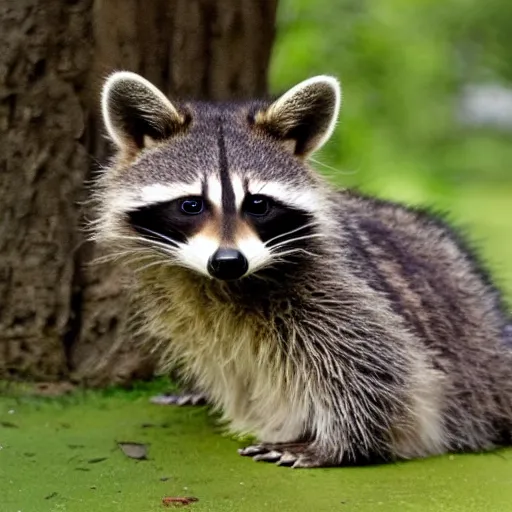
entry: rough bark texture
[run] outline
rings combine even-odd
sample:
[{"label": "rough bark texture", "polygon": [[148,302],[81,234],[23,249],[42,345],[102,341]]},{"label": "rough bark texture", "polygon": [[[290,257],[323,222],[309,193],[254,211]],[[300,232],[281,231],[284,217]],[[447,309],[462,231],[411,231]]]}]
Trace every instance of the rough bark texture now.
[{"label": "rough bark texture", "polygon": [[108,147],[102,133],[98,109],[98,95],[103,78],[115,68],[139,72],[169,94],[184,97],[223,99],[264,94],[266,87],[266,72],[273,38],[276,0],[106,0],[4,0],[0,5],[0,207],[0,377],[19,377],[54,380],[72,377],[93,384],[120,382],[150,375],[154,367],[151,359],[133,350],[133,341],[125,326],[130,313],[118,269],[110,265],[90,266],[98,250],[85,240],[79,228],[88,209],[78,204],[88,197],[84,182],[93,178],[95,168],[108,157]]},{"label": "rough bark texture", "polygon": [[85,171],[89,164],[82,140],[85,124],[84,109],[79,98],[91,64],[91,47],[82,43],[91,38],[91,0],[81,0],[74,2],[45,2],[41,0],[9,0],[1,3],[0,14],[0,192],[0,366],[2,374],[38,377],[64,377],[69,371],[66,349],[68,329],[73,313],[70,300],[76,264],[75,251],[81,238],[74,228],[78,224],[79,212],[76,203],[80,198]]}]

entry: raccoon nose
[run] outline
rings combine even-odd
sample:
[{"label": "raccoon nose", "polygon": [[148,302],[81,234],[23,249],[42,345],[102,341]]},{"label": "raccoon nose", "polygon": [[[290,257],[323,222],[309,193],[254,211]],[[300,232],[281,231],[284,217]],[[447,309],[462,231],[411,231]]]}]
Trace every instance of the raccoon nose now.
[{"label": "raccoon nose", "polygon": [[233,280],[241,277],[248,271],[248,262],[242,253],[235,249],[227,248],[219,248],[210,258],[208,264],[208,272],[214,277],[221,280]]}]

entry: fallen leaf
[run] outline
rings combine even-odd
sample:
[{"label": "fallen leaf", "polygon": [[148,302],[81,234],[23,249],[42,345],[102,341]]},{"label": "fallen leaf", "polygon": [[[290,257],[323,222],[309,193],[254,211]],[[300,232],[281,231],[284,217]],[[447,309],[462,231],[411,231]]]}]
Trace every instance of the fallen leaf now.
[{"label": "fallen leaf", "polygon": [[76,386],[70,382],[44,382],[42,383],[38,383],[32,386],[32,394],[39,396],[44,396],[55,397],[69,394],[76,389]]},{"label": "fallen leaf", "polygon": [[147,447],[144,443],[126,442],[117,442],[119,447],[127,457],[139,460],[147,460]]},{"label": "fallen leaf", "polygon": [[190,505],[191,503],[199,501],[199,499],[195,497],[164,497],[162,500],[163,505],[166,506],[179,506]]},{"label": "fallen leaf", "polygon": [[105,461],[108,458],[104,457],[102,458],[96,458],[90,459],[87,461],[89,464],[93,464]]},{"label": "fallen leaf", "polygon": [[1,421],[0,423],[0,427],[1,426],[5,428],[19,428],[19,426],[11,422],[5,421]]}]

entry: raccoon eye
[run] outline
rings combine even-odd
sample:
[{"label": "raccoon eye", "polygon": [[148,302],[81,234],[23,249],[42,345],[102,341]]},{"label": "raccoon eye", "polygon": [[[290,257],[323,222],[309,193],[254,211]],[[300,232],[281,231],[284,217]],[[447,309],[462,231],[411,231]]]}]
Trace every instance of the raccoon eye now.
[{"label": "raccoon eye", "polygon": [[190,215],[196,215],[202,213],[204,209],[204,201],[200,198],[196,198],[193,197],[182,200],[180,204],[180,208],[183,213]]},{"label": "raccoon eye", "polygon": [[255,216],[263,216],[267,214],[270,208],[270,203],[269,199],[261,195],[250,195],[245,198],[242,208],[245,213]]}]

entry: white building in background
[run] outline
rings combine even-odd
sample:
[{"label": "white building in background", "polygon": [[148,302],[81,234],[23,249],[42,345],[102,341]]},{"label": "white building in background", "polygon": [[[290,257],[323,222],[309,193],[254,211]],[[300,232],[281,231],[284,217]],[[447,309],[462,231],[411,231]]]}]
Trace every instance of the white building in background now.
[{"label": "white building in background", "polygon": [[512,129],[512,90],[496,84],[488,84],[486,85],[474,85],[466,86],[463,91],[460,100],[458,115],[459,121],[467,126],[494,128],[508,131]]}]

